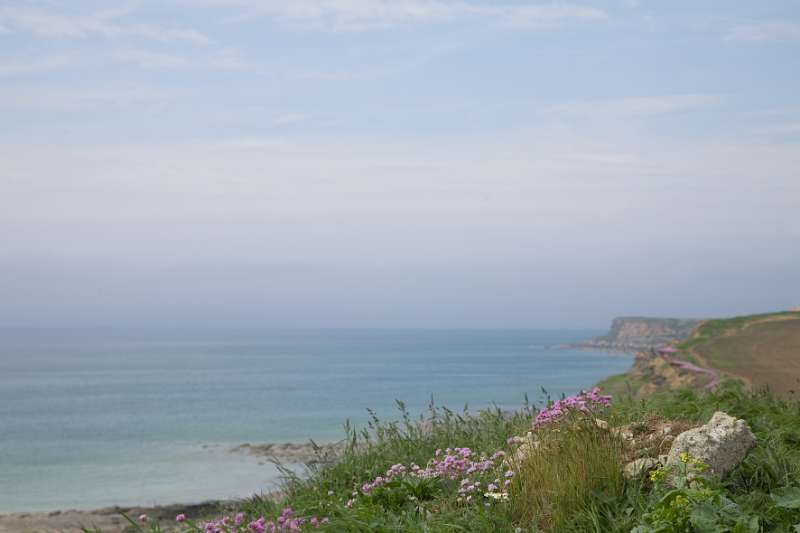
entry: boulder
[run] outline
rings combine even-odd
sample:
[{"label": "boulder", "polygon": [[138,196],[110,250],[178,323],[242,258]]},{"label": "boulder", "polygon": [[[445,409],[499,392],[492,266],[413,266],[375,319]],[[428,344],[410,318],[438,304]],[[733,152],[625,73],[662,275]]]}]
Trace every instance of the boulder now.
[{"label": "boulder", "polygon": [[653,458],[645,457],[629,462],[623,469],[623,474],[626,479],[633,479],[645,474],[658,465],[659,465],[659,461]]},{"label": "boulder", "polygon": [[679,433],[673,442],[666,461],[667,465],[675,465],[680,463],[680,453],[687,452],[691,457],[699,459],[708,465],[708,473],[715,476],[722,477],[731,471],[740,463],[755,444],[755,438],[747,423],[743,420],[735,418],[723,412],[716,412],[705,425]]}]

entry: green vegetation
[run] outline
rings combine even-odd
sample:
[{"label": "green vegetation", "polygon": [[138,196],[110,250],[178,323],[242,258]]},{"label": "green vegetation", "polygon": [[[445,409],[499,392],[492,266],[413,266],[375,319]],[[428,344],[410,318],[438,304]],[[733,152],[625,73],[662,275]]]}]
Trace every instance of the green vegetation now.
[{"label": "green vegetation", "polygon": [[700,366],[708,366],[742,379],[751,387],[759,388],[767,386],[778,395],[791,396],[800,392],[800,373],[797,366],[797,355],[800,351],[800,312],[785,312],[746,316],[708,321],[701,325],[693,337],[679,345],[681,351],[677,358],[688,361],[692,355],[701,361]]},{"label": "green vegetation", "polygon": [[[220,527],[221,531],[257,531],[259,516],[269,532],[269,522],[285,514],[303,530],[347,532],[540,532],[677,532],[684,531],[779,532],[800,531],[800,402],[777,398],[766,392],[749,393],[736,383],[726,383],[717,392],[663,391],[640,400],[624,394],[615,398],[610,406],[588,414],[577,410],[533,430],[534,410],[526,407],[512,414],[490,409],[476,414],[431,408],[423,420],[412,420],[401,405],[399,422],[381,422],[376,418],[362,432],[347,428],[348,447],[338,461],[310,467],[303,477],[287,472],[281,497],[255,497],[242,502],[227,521],[232,525],[239,511],[241,526]],[[717,409],[746,420],[757,437],[757,444],[743,463],[719,483],[696,474],[690,484],[685,473],[675,488],[664,483],[660,473],[628,482],[620,475],[624,459],[618,434],[594,419],[601,418],[611,427],[643,427],[654,418],[698,424],[706,422]],[[447,456],[466,461],[450,476],[431,477],[410,475],[411,470],[435,463],[439,469]],[[188,521],[177,524],[139,524],[145,530],[204,531],[205,525]],[[517,456],[520,445],[526,448],[524,461]],[[485,470],[472,471],[470,465],[485,465]],[[687,458],[687,468],[697,466]]]},{"label": "green vegetation", "polygon": [[648,382],[647,378],[643,376],[634,376],[628,373],[611,376],[602,380],[598,385],[605,393],[617,397],[624,395],[632,395]]},{"label": "green vegetation", "polygon": [[716,319],[704,321],[698,328],[693,336],[677,346],[682,350],[689,350],[709,341],[743,328],[748,325],[759,321],[786,318],[795,318],[800,316],[800,313],[793,311],[780,312],[752,315],[748,315],[722,319]]},{"label": "green vegetation", "polygon": [[708,465],[684,452],[680,458],[680,463],[675,466],[659,467],[650,473],[650,479],[653,484],[648,508],[642,517],[643,524],[633,529],[633,533],[655,533],[669,531],[728,531],[746,533],[757,533],[761,530],[758,515],[745,511],[727,496],[717,480],[709,478],[704,475]]}]

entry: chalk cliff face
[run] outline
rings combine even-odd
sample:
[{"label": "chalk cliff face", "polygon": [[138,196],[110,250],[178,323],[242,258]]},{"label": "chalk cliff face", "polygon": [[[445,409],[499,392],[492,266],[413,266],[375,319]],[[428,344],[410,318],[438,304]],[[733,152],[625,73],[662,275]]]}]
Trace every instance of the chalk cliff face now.
[{"label": "chalk cliff face", "polygon": [[700,320],[691,319],[658,318],[640,317],[620,317],[614,319],[608,334],[594,339],[586,344],[594,347],[635,351],[641,350],[681,340],[688,338],[700,323]]}]

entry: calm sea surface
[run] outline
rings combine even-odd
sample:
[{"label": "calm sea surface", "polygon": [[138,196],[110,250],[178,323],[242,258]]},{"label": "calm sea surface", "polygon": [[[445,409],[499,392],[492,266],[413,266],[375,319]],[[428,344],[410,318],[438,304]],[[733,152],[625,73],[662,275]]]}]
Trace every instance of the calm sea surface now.
[{"label": "calm sea surface", "polygon": [[396,414],[394,399],[403,399],[414,413],[422,412],[433,394],[436,404],[452,407],[520,406],[526,392],[535,404],[541,399],[541,386],[554,396],[588,387],[604,376],[625,371],[631,364],[630,357],[557,347],[596,335],[597,331],[359,330],[0,330],[0,512],[45,510],[198,501],[211,498],[238,497],[274,488],[275,469],[252,458],[227,452],[233,446],[243,443],[341,439],[344,420],[363,423],[369,407],[388,419]]}]

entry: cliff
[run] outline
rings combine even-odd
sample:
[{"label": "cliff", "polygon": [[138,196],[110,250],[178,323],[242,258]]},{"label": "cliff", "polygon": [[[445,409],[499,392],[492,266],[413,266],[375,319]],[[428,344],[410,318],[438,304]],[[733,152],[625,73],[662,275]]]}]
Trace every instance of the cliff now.
[{"label": "cliff", "polygon": [[687,339],[700,324],[702,320],[692,319],[660,318],[640,317],[618,317],[613,320],[609,333],[587,342],[583,345],[597,348],[612,349],[630,351],[639,351],[657,346]]}]

